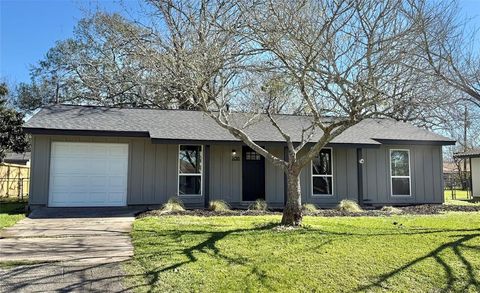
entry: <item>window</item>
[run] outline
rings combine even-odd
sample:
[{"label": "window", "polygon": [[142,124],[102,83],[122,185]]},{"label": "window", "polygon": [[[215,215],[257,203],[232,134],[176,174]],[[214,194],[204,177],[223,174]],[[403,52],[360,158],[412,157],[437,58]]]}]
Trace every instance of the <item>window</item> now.
[{"label": "window", "polygon": [[410,190],[411,188],[410,167],[409,150],[390,150],[391,179],[391,192],[392,196],[410,196],[411,194]]},{"label": "window", "polygon": [[333,195],[333,175],[332,168],[333,170],[332,157],[332,149],[322,149],[319,153],[317,157],[312,160],[312,192],[313,196],[318,196]]},{"label": "window", "polygon": [[186,145],[180,145],[179,150],[179,190],[179,195],[202,195],[202,146]]},{"label": "window", "polygon": [[248,160],[253,160],[251,161],[256,160],[261,160],[261,155],[254,151],[246,151],[245,154],[245,159]]}]

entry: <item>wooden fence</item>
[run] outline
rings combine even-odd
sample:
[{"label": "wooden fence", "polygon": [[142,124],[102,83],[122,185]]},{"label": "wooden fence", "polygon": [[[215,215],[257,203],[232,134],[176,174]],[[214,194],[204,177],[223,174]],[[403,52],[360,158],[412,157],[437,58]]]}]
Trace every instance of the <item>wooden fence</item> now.
[{"label": "wooden fence", "polygon": [[12,164],[0,163],[0,198],[5,197],[14,197],[23,198],[28,196],[29,192],[29,182],[30,168],[29,166],[19,165]]}]

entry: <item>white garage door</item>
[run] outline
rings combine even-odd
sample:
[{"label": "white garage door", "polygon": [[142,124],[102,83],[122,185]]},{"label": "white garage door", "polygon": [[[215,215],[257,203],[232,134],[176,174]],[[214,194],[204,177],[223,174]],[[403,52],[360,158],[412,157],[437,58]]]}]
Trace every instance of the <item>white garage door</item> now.
[{"label": "white garage door", "polygon": [[53,142],[51,146],[50,178],[49,193],[49,206],[56,207],[118,206],[126,206],[128,167],[128,144],[95,143]]}]

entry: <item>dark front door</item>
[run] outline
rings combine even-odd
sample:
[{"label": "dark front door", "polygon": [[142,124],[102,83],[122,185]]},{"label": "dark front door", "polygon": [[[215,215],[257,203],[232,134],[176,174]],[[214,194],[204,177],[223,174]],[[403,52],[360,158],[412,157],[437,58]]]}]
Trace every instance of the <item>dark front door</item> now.
[{"label": "dark front door", "polygon": [[264,157],[254,151],[250,147],[244,146],[242,150],[243,188],[243,201],[254,201],[258,199],[265,199],[265,161]]}]

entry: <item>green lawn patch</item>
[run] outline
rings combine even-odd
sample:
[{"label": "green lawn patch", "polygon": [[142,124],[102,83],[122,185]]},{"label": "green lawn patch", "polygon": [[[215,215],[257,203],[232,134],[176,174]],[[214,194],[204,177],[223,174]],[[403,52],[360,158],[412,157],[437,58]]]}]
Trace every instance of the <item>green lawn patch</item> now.
[{"label": "green lawn patch", "polygon": [[2,201],[0,204],[0,229],[12,226],[17,222],[25,217],[25,210],[26,202],[18,201]]},{"label": "green lawn patch", "polygon": [[468,194],[466,190],[454,190],[455,198],[456,199],[453,199],[451,190],[444,190],[445,204],[450,205],[464,205],[469,206],[476,205],[480,205],[480,201],[473,201],[470,197],[469,199]]},{"label": "green lawn patch", "polygon": [[135,252],[133,260],[126,265],[128,286],[139,292],[153,291],[158,292],[297,292],[370,291],[423,292],[449,291],[470,292],[480,292],[480,213],[449,213],[432,216],[352,217],[304,217],[305,228],[290,230],[277,227],[281,217],[277,215],[260,216],[214,217],[180,216],[150,217],[138,219],[134,222],[132,236]]}]

